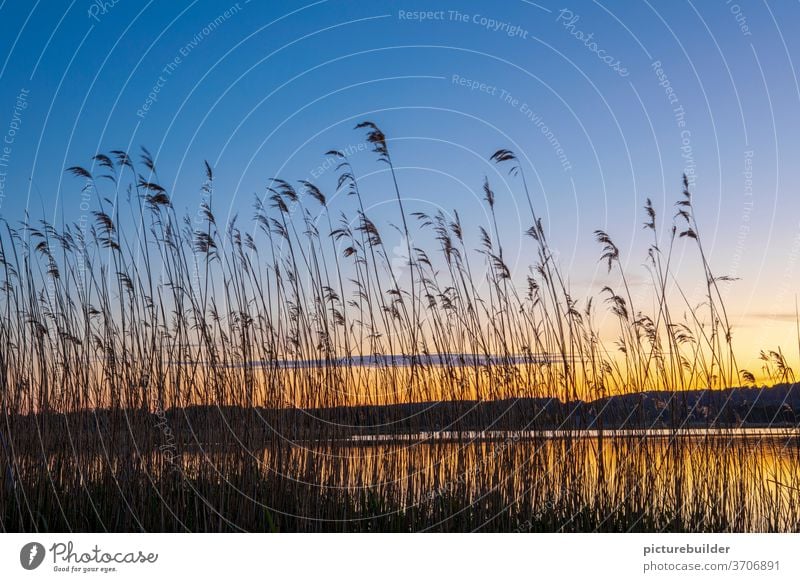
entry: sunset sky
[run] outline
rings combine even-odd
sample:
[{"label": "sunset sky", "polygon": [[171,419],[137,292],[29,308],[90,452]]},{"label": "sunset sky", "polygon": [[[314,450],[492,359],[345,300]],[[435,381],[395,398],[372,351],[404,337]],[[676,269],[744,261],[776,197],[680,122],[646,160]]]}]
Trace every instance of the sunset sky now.
[{"label": "sunset sky", "polygon": [[[312,2],[41,1],[0,3],[1,53],[10,55],[0,66],[0,217],[15,225],[27,213],[56,222],[81,220],[80,183],[63,172],[69,165],[91,166],[91,155],[113,149],[136,151],[144,145],[154,154],[161,184],[169,190],[178,209],[196,213],[205,159],[215,168],[218,218],[250,215],[253,195],[263,194],[270,177],[311,180],[333,198],[338,178],[326,150],[346,150],[360,175],[375,219],[390,222],[396,210],[385,170],[353,126],[369,119],[384,129],[410,210],[459,210],[477,247],[477,225],[488,224],[481,186],[486,175],[496,189],[507,260],[522,280],[532,259],[530,242],[520,235],[531,225],[518,180],[488,161],[494,151],[505,147],[518,153],[536,205],[577,298],[593,294],[615,279],[607,275],[591,232],[601,228],[613,235],[637,287],[648,282],[644,264],[649,233],[642,231],[645,198],[652,198],[665,233],[669,230],[684,171],[690,176],[701,233],[717,274],[741,278],[726,286],[738,350],[745,364],[762,349],[780,346],[796,360],[795,297],[800,287],[800,84],[794,72],[800,58],[798,3],[672,2],[611,3],[595,2],[355,2],[331,0]],[[675,262],[695,303],[703,300],[695,249],[681,240]],[[332,198],[332,210],[349,202]]]}]

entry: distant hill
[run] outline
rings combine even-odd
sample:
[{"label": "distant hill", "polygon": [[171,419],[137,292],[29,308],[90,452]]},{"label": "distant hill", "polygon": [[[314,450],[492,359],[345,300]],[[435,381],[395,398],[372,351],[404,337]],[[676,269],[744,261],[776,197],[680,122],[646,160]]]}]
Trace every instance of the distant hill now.
[{"label": "distant hill", "polygon": [[582,401],[562,402],[554,398],[525,398],[494,401],[453,401],[382,406],[366,406],[309,410],[301,413],[324,422],[336,422],[340,428],[362,434],[448,430],[510,430],[612,428],[722,427],[797,426],[800,412],[800,384],[783,384],[767,388],[734,388],[723,390],[696,390],[680,392],[647,392],[613,396],[586,402]]},{"label": "distant hill", "polygon": [[68,437],[77,443],[102,437],[131,440],[131,446],[144,449],[172,441],[181,449],[194,443],[255,446],[272,441],[286,442],[312,439],[321,442],[358,436],[415,434],[421,432],[611,429],[797,427],[800,410],[800,384],[784,384],[771,387],[675,392],[649,392],[620,395],[589,401],[562,402],[553,398],[526,398],[491,401],[456,401],[311,409],[281,409],[199,406],[171,409],[159,414],[141,410],[122,410],[114,413],[104,410],[88,411],[80,413],[15,416],[9,418],[10,433],[17,439],[28,435],[37,440],[41,437],[46,447]]}]

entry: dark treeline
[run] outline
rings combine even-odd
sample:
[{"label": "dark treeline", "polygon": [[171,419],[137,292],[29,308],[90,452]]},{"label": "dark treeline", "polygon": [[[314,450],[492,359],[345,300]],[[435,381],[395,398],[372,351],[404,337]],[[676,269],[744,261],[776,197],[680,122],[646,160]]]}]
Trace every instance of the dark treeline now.
[{"label": "dark treeline", "polygon": [[[737,429],[766,427],[796,429],[800,410],[800,391],[796,384],[783,384],[767,388],[741,388],[619,395],[588,402],[578,401],[564,403],[552,398],[506,399],[486,402],[458,401],[309,409],[283,408],[279,409],[193,406],[165,411],[156,415],[138,410],[125,411],[103,410],[76,412],[65,415],[55,414],[45,421],[38,413],[14,418],[13,426],[16,436],[27,434],[32,453],[41,450],[57,452],[66,438],[73,438],[76,444],[83,440],[113,440],[108,427],[127,425],[116,438],[130,441],[127,447],[147,451],[171,446],[192,449],[198,446],[236,446],[249,434],[254,446],[267,446],[278,437],[296,443],[336,441],[371,435],[415,435],[422,432],[431,434],[426,438],[435,439],[437,431],[452,439],[459,431],[486,432],[491,439],[502,440],[504,432],[521,431],[619,430],[680,428],[687,429]],[[42,424],[57,428],[46,442],[37,428]],[[111,419],[117,415],[124,415],[125,422]]]}]

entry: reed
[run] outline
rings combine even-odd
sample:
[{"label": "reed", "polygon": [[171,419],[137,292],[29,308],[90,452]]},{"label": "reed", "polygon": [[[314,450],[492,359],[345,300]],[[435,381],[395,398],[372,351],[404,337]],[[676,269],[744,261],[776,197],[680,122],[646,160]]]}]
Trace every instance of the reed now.
[{"label": "reed", "polygon": [[[508,169],[528,206],[530,226],[524,234],[535,261],[517,274],[506,264],[497,207],[502,204],[487,178],[482,188],[490,223],[477,231],[478,251],[457,212],[428,214],[406,208],[386,136],[372,121],[358,124],[387,170],[387,185],[396,201],[405,256],[401,265],[388,249],[393,235],[369,216],[361,180],[345,154],[334,149],[345,210],[335,209],[318,185],[274,178],[254,201],[252,218],[245,229],[236,217],[220,225],[214,211],[214,174],[207,163],[195,215],[181,217],[160,181],[152,155],[144,149],[138,160],[119,150],[93,156],[91,166],[68,168],[96,207],[89,223],[4,222],[0,240],[0,469],[0,528],[4,531],[473,531],[735,531],[796,530],[800,521],[794,497],[800,488],[796,419],[783,417],[780,438],[748,440],[719,414],[699,420],[686,391],[754,385],[755,375],[737,366],[731,326],[720,287],[731,280],[712,271],[685,176],[672,224],[664,231],[650,200],[645,203],[646,228],[653,236],[646,252],[651,298],[634,300],[630,280],[611,234],[596,230],[602,260],[617,283],[604,288],[599,298],[576,299],[559,264],[515,153],[499,149],[490,160]],[[700,306],[683,289],[673,259],[677,247],[693,244],[704,279]],[[781,348],[761,352],[765,373],[774,384],[795,382]],[[619,336],[610,339],[596,326],[599,299],[616,321]],[[651,393],[662,393],[658,426],[667,432],[649,437]],[[690,417],[716,434],[689,438],[683,430]],[[612,406],[613,396],[629,396],[627,407]],[[637,437],[620,435],[620,428],[639,428]],[[448,437],[415,440],[420,431]],[[593,439],[580,435],[587,427],[598,431]]]}]

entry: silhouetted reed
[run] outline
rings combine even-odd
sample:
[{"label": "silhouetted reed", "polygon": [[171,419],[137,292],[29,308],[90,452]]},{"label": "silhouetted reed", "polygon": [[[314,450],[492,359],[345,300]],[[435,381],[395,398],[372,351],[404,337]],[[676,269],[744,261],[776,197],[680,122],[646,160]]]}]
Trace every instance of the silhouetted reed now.
[{"label": "silhouetted reed", "polygon": [[[478,230],[476,252],[457,210],[432,214],[407,210],[385,135],[373,122],[359,124],[386,170],[400,220],[402,263],[389,252],[390,233],[368,215],[362,183],[344,152],[327,152],[339,161],[337,193],[352,201],[353,210],[339,214],[318,184],[272,179],[255,202],[248,228],[235,216],[224,225],[216,220],[214,174],[207,163],[195,215],[180,217],[147,149],[137,161],[119,149],[93,157],[92,166],[67,169],[95,201],[91,221],[57,225],[28,221],[0,233],[0,410],[0,526],[3,530],[224,531],[253,530],[426,530],[461,531],[792,530],[797,528],[798,454],[792,421],[780,437],[755,442],[721,429],[723,418],[709,415],[699,421],[683,395],[692,388],[718,389],[755,384],[755,375],[737,366],[730,323],[719,285],[730,280],[711,271],[685,176],[673,223],[664,233],[650,199],[645,204],[651,298],[636,300],[612,235],[596,230],[602,260],[613,280],[596,299],[576,299],[559,265],[515,153],[499,149],[490,160],[508,169],[528,206],[530,228],[520,234],[535,258],[524,273],[512,272],[505,255],[497,208],[503,204],[487,179],[482,187],[489,223]],[[703,276],[704,296],[698,306],[680,284],[672,261],[678,244],[695,246]],[[619,436],[618,428],[653,428],[644,395],[662,392],[666,437]],[[762,351],[765,373],[773,383],[795,381],[781,349]],[[598,298],[617,322],[618,336],[610,339],[596,325]],[[718,437],[684,435],[688,413],[696,426],[718,429]],[[627,409],[598,410],[612,395],[631,395]],[[407,437],[440,431],[448,437],[419,443]],[[588,428],[598,431],[591,439],[580,436]]]}]

